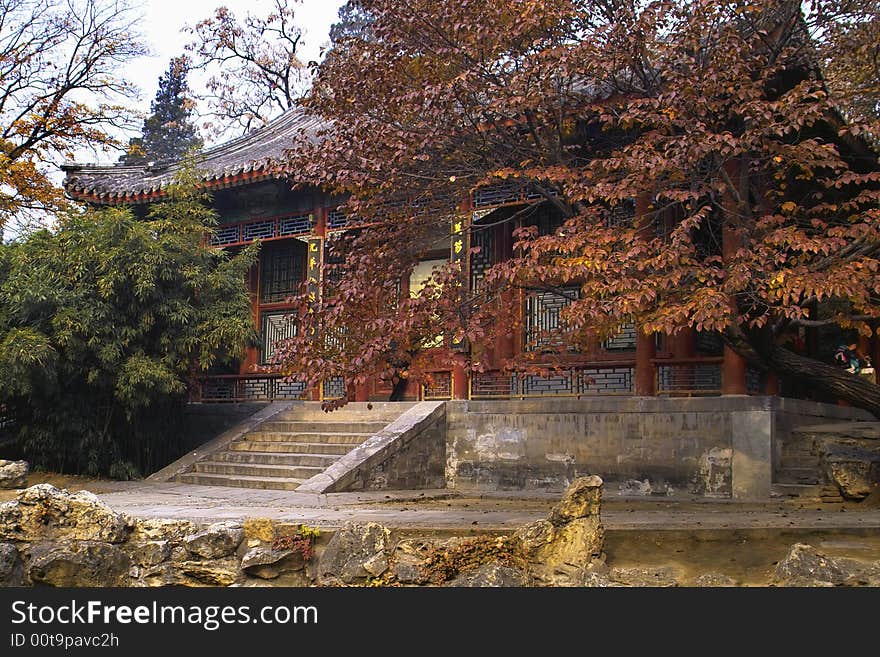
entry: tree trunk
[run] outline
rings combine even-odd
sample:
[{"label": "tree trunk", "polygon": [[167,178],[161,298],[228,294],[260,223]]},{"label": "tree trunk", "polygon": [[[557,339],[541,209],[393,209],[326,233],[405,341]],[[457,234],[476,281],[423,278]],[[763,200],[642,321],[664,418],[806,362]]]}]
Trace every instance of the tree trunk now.
[{"label": "tree trunk", "polygon": [[855,407],[865,409],[880,419],[880,386],[860,376],[818,360],[797,354],[786,348],[775,344],[769,333],[758,331],[747,335],[739,326],[728,326],[722,335],[726,343],[749,362],[753,366],[763,371],[770,370],[781,377],[795,380],[833,399],[843,400]]},{"label": "tree trunk", "polygon": [[773,346],[766,355],[766,364],[773,371],[783,377],[792,377],[807,381],[809,386],[832,397],[844,400],[853,406],[867,410],[880,419],[880,387],[863,377],[834,366],[795,353],[783,347]]},{"label": "tree trunk", "polygon": [[408,385],[408,380],[398,376],[394,382],[391,394],[390,393],[389,401],[404,401],[405,396]]}]

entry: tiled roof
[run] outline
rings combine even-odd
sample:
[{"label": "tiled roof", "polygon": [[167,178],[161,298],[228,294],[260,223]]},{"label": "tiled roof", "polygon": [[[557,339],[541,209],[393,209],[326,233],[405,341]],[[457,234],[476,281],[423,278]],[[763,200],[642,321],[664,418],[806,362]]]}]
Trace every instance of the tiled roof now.
[{"label": "tiled roof", "polygon": [[[245,135],[204,151],[198,156],[197,165],[203,172],[203,179],[209,188],[222,188],[279,176],[272,168],[293,144],[295,138],[313,139],[322,122],[316,118],[305,115],[299,110],[290,110],[262,128],[252,131]],[[178,162],[158,162],[151,165],[110,165],[68,164],[61,166],[66,174],[63,186],[70,197],[99,203],[145,202],[155,198],[172,182],[179,167]]]}]

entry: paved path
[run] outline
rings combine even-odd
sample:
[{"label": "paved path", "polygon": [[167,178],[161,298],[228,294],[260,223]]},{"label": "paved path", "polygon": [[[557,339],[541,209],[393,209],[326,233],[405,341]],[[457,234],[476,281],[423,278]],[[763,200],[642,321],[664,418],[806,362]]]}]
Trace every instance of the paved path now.
[{"label": "paved path", "polygon": [[[120,483],[112,490],[98,495],[111,507],[138,517],[176,518],[206,521],[262,517],[328,528],[337,527],[348,521],[375,521],[394,528],[448,530],[452,529],[507,530],[545,516],[560,494],[536,493],[500,493],[469,496],[449,490],[316,494],[139,481]],[[880,535],[880,508],[860,508],[852,504],[802,506],[784,501],[755,504],[682,498],[626,498],[606,493],[602,511],[603,522],[608,530],[720,530],[743,529],[845,530]]]}]

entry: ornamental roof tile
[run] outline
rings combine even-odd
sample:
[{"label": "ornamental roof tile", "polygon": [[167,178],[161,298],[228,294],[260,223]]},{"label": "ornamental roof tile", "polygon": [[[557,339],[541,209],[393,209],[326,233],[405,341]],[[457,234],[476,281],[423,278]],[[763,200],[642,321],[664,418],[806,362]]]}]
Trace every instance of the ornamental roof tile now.
[{"label": "ornamental roof tile", "polygon": [[[284,177],[274,167],[283,157],[284,151],[292,147],[295,138],[315,139],[319,129],[324,125],[320,119],[306,115],[300,110],[294,108],[263,127],[252,131],[242,136],[206,150],[198,155],[196,162],[208,187],[215,188],[227,187],[267,178]],[[142,165],[103,165],[74,163],[61,166],[65,172],[64,189],[73,198],[100,203],[145,202],[155,198],[173,181],[181,163],[174,161],[164,161]]]}]

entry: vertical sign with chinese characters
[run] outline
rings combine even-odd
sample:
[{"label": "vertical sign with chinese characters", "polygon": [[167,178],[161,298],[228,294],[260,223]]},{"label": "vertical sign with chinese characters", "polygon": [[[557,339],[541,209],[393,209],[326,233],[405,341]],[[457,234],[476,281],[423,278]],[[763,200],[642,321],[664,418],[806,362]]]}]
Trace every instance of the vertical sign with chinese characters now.
[{"label": "vertical sign with chinese characters", "polygon": [[309,305],[308,312],[313,314],[314,310],[317,305],[321,296],[321,280],[324,243],[323,237],[311,237],[308,239],[307,254],[307,288]]},{"label": "vertical sign with chinese characters", "polygon": [[[461,288],[464,294],[467,294],[468,272],[469,233],[467,223],[467,217],[459,215],[452,218],[451,255],[451,261],[459,265]],[[450,348],[458,350],[464,350],[466,346],[464,341],[453,336],[450,341]]]}]

